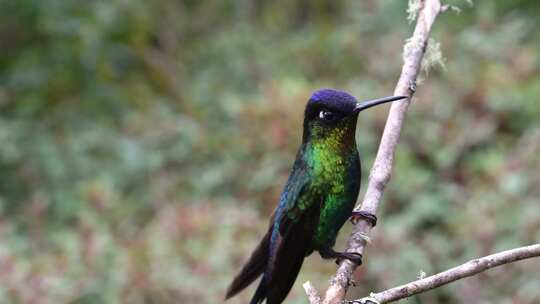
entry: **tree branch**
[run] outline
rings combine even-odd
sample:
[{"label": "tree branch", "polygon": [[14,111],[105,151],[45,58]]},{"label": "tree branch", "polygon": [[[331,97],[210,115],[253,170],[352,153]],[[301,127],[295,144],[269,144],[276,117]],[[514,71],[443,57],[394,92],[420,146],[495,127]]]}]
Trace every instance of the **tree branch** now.
[{"label": "tree branch", "polygon": [[[439,0],[421,0],[421,8],[413,35],[407,42],[404,49],[404,63],[398,83],[394,91],[394,95],[409,95],[408,102],[396,102],[392,104],[374,164],[371,171],[367,190],[362,203],[355,211],[367,212],[375,215],[384,189],[390,178],[393,162],[394,154],[399,137],[404,118],[412,96],[415,90],[415,83],[427,45],[431,28],[438,14],[444,10]],[[337,304],[343,300],[355,269],[356,265],[348,260],[342,260],[336,274],[332,279],[325,295],[324,304]],[[368,220],[359,220],[348,240],[347,251],[362,254],[372,227]]]},{"label": "tree branch", "polygon": [[372,294],[368,297],[356,300],[344,302],[350,304],[361,304],[376,303],[381,304],[395,301],[442,286],[463,278],[468,277],[498,266],[521,260],[540,256],[540,244],[535,244],[529,246],[521,247],[501,252],[487,256],[471,260],[461,265],[437,274],[377,293]]},{"label": "tree branch", "polygon": [[308,281],[303,284],[303,287],[308,297],[309,302],[312,304],[320,304],[322,299],[321,298],[318,292],[311,282],[309,281]]}]

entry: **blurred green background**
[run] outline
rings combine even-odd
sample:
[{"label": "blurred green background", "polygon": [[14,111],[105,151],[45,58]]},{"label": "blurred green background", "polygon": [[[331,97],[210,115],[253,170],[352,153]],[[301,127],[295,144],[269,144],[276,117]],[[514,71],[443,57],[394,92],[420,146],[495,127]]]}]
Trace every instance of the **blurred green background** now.
[{"label": "blurred green background", "polygon": [[[400,72],[402,45],[413,29],[407,20],[407,1],[244,0],[240,1],[131,1],[0,0],[0,303],[221,303],[228,283],[263,234],[286,179],[300,141],[303,109],[311,92],[324,86],[345,89],[361,99],[390,95]],[[433,36],[440,43],[445,64],[430,71],[410,108],[398,149],[393,176],[384,197],[380,218],[364,264],[355,275],[359,286],[350,290],[348,298],[360,297],[416,278],[423,271],[430,275],[480,255],[540,241],[540,37],[539,1],[452,1],[461,12],[447,12],[436,21]],[[540,303],[540,261],[530,260],[496,269],[410,299],[407,303]],[[367,177],[385,121],[388,106],[361,114],[357,137]],[[307,260],[287,303],[307,303],[300,284],[309,279],[322,291],[336,267],[315,254]],[[229,302],[242,304],[250,298],[254,287]],[[352,225],[346,223],[336,248],[342,248]]]}]

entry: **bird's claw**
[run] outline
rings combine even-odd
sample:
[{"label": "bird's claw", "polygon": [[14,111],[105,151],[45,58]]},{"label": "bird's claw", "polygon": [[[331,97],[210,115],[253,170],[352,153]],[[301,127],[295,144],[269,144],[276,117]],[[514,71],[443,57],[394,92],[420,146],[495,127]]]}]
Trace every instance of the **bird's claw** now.
[{"label": "bird's claw", "polygon": [[338,253],[338,256],[335,263],[339,265],[342,261],[344,259],[346,259],[350,261],[358,266],[362,264],[362,258],[363,258],[361,254],[352,252],[340,252],[342,253]]},{"label": "bird's claw", "polygon": [[353,211],[350,220],[353,225],[356,225],[361,218],[364,219],[370,223],[373,228],[377,223],[377,219],[376,215],[373,214],[365,211]]},{"label": "bird's claw", "polygon": [[417,85],[415,80],[411,80],[409,83],[408,89],[409,87],[410,92],[414,94],[415,93],[417,89]]},{"label": "bird's claw", "polygon": [[343,259],[345,259],[349,260],[353,263],[354,263],[358,266],[362,264],[362,254],[354,252],[337,252],[335,251],[331,248],[324,248],[326,249],[319,250],[319,252],[322,258],[327,259],[331,259],[335,258],[336,260],[336,264],[340,264]]},{"label": "bird's claw", "polygon": [[371,297],[366,297],[356,300],[347,300],[340,302],[343,304],[380,304],[380,302],[376,299],[370,296]]}]

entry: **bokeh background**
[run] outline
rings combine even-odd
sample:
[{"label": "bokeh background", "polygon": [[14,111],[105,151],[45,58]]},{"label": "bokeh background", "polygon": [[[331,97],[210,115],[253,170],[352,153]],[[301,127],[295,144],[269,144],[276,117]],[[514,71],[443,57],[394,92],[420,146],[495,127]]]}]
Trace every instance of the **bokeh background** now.
[{"label": "bokeh background", "polygon": [[[403,43],[413,30],[407,19],[407,1],[309,1],[305,0],[181,1],[131,1],[1,0],[0,13],[0,303],[220,303],[229,282],[263,234],[289,172],[301,135],[302,111],[312,90],[331,87],[347,90],[361,99],[390,95],[400,72]],[[363,267],[355,275],[358,285],[349,292],[350,299],[415,279],[422,272],[433,274],[477,256],[536,242],[540,239],[540,6],[539,1],[458,1],[449,2],[462,10],[445,13],[437,20],[433,33],[445,59],[426,74],[407,116],[396,158],[394,174],[385,194],[379,221]],[[499,268],[410,299],[408,303],[540,303],[540,261],[530,260]],[[386,118],[387,105],[361,114],[357,137],[367,177]],[[307,260],[287,303],[307,303],[300,284],[307,279],[323,290],[336,266],[315,254]],[[352,225],[346,223],[336,248],[342,248]],[[244,303],[251,297],[253,287],[229,302]]]}]

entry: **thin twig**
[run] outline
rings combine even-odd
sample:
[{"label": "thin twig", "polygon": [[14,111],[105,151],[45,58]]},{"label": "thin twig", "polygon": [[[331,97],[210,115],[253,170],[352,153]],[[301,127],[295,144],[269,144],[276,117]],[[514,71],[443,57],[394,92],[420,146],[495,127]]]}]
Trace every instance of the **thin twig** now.
[{"label": "thin twig", "polygon": [[308,281],[303,284],[303,287],[308,297],[310,303],[313,304],[320,304],[322,299],[321,298],[318,292],[315,287],[314,287],[310,281]]},{"label": "thin twig", "polygon": [[[415,82],[427,44],[432,25],[438,15],[443,9],[439,0],[422,0],[422,6],[413,35],[406,43],[404,53],[404,63],[398,83],[394,91],[394,95],[409,95],[408,102],[396,102],[392,104],[389,115],[373,167],[371,171],[367,190],[362,203],[357,210],[375,214],[377,210],[383,191],[390,178],[393,164],[394,154],[405,115],[411,98],[415,90]],[[325,294],[324,304],[336,304],[343,300],[357,265],[347,260],[342,261]],[[347,251],[363,254],[372,226],[367,220],[359,220],[349,238],[347,245]]]},{"label": "thin twig", "polygon": [[487,256],[471,260],[461,265],[437,274],[377,293],[373,293],[368,297],[356,300],[344,302],[350,304],[361,304],[376,303],[381,304],[395,301],[442,286],[463,278],[468,277],[498,266],[521,260],[540,256],[540,244],[535,244],[529,246],[521,247],[501,252]]}]

